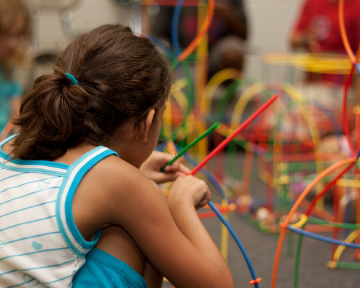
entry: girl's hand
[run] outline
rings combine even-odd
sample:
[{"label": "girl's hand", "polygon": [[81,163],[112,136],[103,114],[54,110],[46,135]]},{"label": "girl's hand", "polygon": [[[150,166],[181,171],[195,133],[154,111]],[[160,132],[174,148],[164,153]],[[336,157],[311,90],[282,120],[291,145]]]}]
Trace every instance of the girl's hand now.
[{"label": "girl's hand", "polygon": [[177,160],[172,164],[165,167],[164,172],[161,172],[160,169],[169,161],[174,157],[170,155],[162,152],[153,151],[149,158],[141,165],[140,170],[145,176],[151,180],[157,183],[162,183],[166,182],[173,181],[180,176],[190,173],[189,169],[180,163],[180,159]]},{"label": "girl's hand", "polygon": [[211,194],[209,189],[205,181],[201,180],[194,176],[188,175],[189,176],[180,177],[176,179],[172,186],[170,190],[167,198],[169,206],[173,205],[177,205],[184,202],[189,203],[194,207],[198,209],[202,207],[208,203],[211,199]]}]

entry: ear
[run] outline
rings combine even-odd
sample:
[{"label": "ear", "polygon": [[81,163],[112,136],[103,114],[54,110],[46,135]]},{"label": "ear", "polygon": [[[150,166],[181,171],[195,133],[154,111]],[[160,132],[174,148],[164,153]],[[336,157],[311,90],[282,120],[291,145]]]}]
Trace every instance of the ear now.
[{"label": "ear", "polygon": [[154,119],[155,114],[155,110],[153,109],[151,109],[146,116],[144,123],[145,126],[143,132],[140,137],[141,141],[146,144],[148,137],[149,132]]}]

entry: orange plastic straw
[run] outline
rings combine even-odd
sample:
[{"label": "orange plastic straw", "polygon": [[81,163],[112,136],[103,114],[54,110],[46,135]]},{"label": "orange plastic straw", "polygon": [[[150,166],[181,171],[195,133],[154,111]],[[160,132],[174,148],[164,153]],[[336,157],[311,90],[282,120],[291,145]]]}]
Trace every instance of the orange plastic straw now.
[{"label": "orange plastic straw", "polygon": [[211,24],[214,12],[215,4],[215,0],[209,0],[208,7],[208,11],[202,27],[201,28],[200,32],[198,34],[185,50],[177,57],[180,62],[185,60],[195,49],[202,39],[206,34]]},{"label": "orange plastic straw", "polygon": [[339,16],[339,23],[340,31],[343,43],[346,51],[350,59],[353,64],[356,63],[356,59],[355,56],[352,51],[350,46],[346,32],[344,21],[344,0],[340,0],[339,3],[339,10],[338,8]]},{"label": "orange plastic straw", "polygon": [[321,179],[334,170],[344,165],[352,163],[356,160],[353,156],[352,158],[345,159],[334,164],[326,169],[317,176],[303,192],[299,197],[288,214],[286,219],[284,223],[280,224],[282,227],[280,235],[274,262],[273,270],[271,288],[275,288],[276,284],[276,279],[279,260],[282,247],[286,231],[286,227],[289,223],[292,216],[300,204],[310,191]]}]

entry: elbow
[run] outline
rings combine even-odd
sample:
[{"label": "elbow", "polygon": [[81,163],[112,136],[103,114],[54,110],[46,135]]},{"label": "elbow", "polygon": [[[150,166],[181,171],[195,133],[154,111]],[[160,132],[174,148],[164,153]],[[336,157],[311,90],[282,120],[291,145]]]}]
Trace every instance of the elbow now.
[{"label": "elbow", "polygon": [[235,285],[233,277],[232,276],[230,280],[229,278],[228,285],[229,286],[225,286],[231,288],[235,288]]},{"label": "elbow", "polygon": [[228,278],[228,286],[227,287],[231,288],[235,288],[234,278],[233,277],[231,273],[230,272],[230,276]]},{"label": "elbow", "polygon": [[229,268],[225,268],[227,269],[221,269],[211,274],[212,276],[213,277],[208,277],[202,285],[195,287],[217,288],[221,287],[222,288],[235,288],[235,284],[233,276]]},{"label": "elbow", "polygon": [[233,276],[230,270],[231,269],[225,269],[228,271],[223,271],[222,273],[222,277],[218,278],[221,279],[221,280],[222,285],[217,287],[235,288],[235,284]]}]

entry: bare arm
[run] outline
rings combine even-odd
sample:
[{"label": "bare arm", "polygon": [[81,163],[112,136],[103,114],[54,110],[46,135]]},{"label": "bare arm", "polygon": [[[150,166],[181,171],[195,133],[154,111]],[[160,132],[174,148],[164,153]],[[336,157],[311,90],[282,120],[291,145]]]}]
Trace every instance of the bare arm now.
[{"label": "bare arm", "polygon": [[178,177],[190,173],[190,170],[185,166],[181,164],[180,159],[177,159],[173,164],[169,165],[164,168],[164,172],[161,172],[161,168],[165,166],[167,162],[173,159],[174,156],[172,156],[163,152],[153,151],[149,158],[141,165],[140,170],[146,177],[157,183],[163,183],[173,181]]},{"label": "bare arm", "polygon": [[116,187],[120,187],[116,181],[112,184],[115,185],[107,211],[109,219],[113,224],[121,225],[131,236],[149,261],[162,274],[177,288],[186,287],[234,287],[232,276],[230,271],[219,251],[199,219],[194,207],[208,202],[210,198],[209,190],[205,183],[192,176],[181,177],[176,180],[168,195],[168,203],[160,191],[155,188],[148,179],[135,168],[133,169],[129,168],[126,178],[126,184],[122,178],[121,191],[116,191]]},{"label": "bare arm", "polygon": [[317,52],[321,51],[319,43],[316,37],[316,32],[315,28],[310,28],[305,31],[294,31],[291,36],[290,39],[290,47],[295,48],[293,49],[303,48],[310,51],[311,52]]}]

